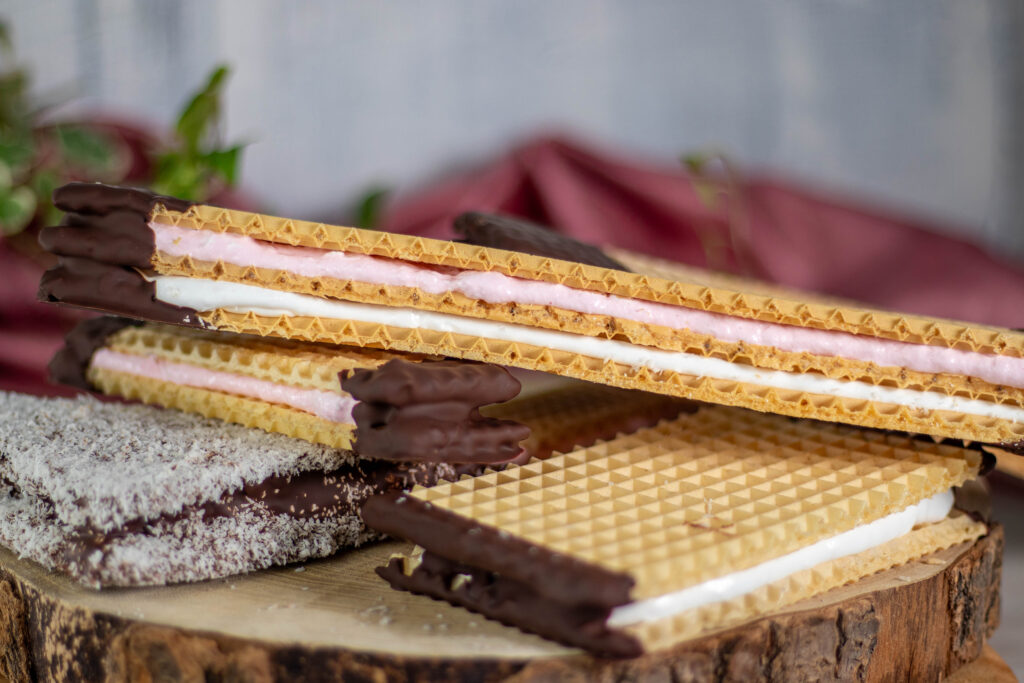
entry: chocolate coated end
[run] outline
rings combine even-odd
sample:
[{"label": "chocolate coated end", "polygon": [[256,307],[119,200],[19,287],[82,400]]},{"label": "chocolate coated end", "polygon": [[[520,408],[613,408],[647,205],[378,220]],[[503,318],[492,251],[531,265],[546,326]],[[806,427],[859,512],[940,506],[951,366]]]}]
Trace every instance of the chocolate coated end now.
[{"label": "chocolate coated end", "polygon": [[91,389],[86,377],[86,373],[93,353],[103,345],[109,336],[128,326],[139,326],[140,322],[113,316],[105,316],[86,320],[78,324],[65,338],[65,345],[57,352],[48,365],[50,381],[86,390]]},{"label": "chocolate coated end", "polygon": [[627,272],[630,270],[595,246],[584,243],[540,225],[509,216],[472,212],[468,212],[456,218],[453,225],[455,231],[464,237],[464,241],[470,244],[519,252]]},{"label": "chocolate coated end", "polygon": [[481,406],[509,400],[518,394],[521,385],[507,370],[498,366],[462,361],[427,361],[416,363],[395,359],[375,369],[360,369],[339,375],[342,388],[360,402],[353,411],[357,448],[363,456],[388,460],[463,463],[504,463],[520,455],[520,442],[529,436],[529,427],[512,421],[484,417],[478,412]]}]

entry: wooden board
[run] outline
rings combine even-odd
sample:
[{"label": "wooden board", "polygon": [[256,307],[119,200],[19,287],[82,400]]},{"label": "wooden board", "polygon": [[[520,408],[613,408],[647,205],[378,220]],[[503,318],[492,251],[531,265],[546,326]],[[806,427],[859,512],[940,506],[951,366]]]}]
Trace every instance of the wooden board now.
[{"label": "wooden board", "polygon": [[998,596],[1003,538],[1001,527],[994,525],[988,536],[858,582],[744,626],[632,660],[602,661],[427,598],[391,590],[372,571],[404,545],[387,542],[329,560],[200,584],[150,589],[91,591],[0,549],[0,670],[12,680],[298,680],[429,680],[717,680],[938,680],[980,656],[986,638],[998,623]]}]

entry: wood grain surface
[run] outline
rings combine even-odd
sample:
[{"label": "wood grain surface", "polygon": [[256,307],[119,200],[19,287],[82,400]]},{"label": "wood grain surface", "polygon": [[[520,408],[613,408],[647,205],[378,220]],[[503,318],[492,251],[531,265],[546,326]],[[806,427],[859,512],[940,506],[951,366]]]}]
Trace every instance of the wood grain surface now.
[{"label": "wood grain surface", "polygon": [[997,524],[988,536],[863,580],[757,621],[632,660],[602,661],[427,598],[391,590],[372,570],[405,545],[390,541],[324,561],[198,584],[149,589],[91,591],[0,549],[0,672],[12,680],[336,680],[345,675],[346,680],[613,680],[938,680],[981,655],[985,639],[998,623],[998,596],[1003,535]]}]

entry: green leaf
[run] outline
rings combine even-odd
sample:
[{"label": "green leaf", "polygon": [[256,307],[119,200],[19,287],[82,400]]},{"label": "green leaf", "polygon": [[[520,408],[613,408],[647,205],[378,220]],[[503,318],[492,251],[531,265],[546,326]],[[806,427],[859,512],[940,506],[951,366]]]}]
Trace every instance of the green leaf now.
[{"label": "green leaf", "polygon": [[240,155],[245,145],[237,145],[226,149],[212,151],[203,155],[202,160],[213,173],[220,176],[228,185],[233,186],[237,180]]},{"label": "green leaf", "polygon": [[6,21],[0,20],[0,52],[2,52],[5,57],[13,57],[14,51],[13,43],[9,27]]},{"label": "green leaf", "polygon": [[216,124],[220,114],[220,100],[225,81],[229,74],[229,68],[223,65],[216,68],[210,76],[205,86],[194,95],[179,115],[176,127],[177,134],[188,150],[196,152],[207,135],[212,124]]},{"label": "green leaf", "polygon": [[376,229],[379,225],[383,207],[390,191],[388,187],[378,186],[368,190],[358,202],[355,214],[355,222],[358,227],[369,229]]},{"label": "green leaf", "polygon": [[31,221],[35,214],[36,204],[35,194],[27,187],[22,186],[9,191],[0,193],[0,230],[6,235],[12,235],[22,231]]},{"label": "green leaf", "polygon": [[0,131],[0,161],[9,167],[13,171],[29,164],[34,156],[35,152],[35,143],[31,134],[23,134],[19,131]]},{"label": "green leaf", "polygon": [[110,139],[101,133],[77,126],[58,126],[55,130],[56,136],[62,155],[67,162],[91,171],[103,171],[111,169],[116,161],[114,147]]},{"label": "green leaf", "polygon": [[194,201],[201,201],[205,199],[205,178],[201,167],[192,160],[183,154],[173,152],[159,156],[156,165],[155,179],[151,186],[158,193]]},{"label": "green leaf", "polygon": [[14,69],[0,73],[0,131],[19,131],[23,134],[31,130],[32,125],[27,96],[29,79],[27,72],[21,69]]}]

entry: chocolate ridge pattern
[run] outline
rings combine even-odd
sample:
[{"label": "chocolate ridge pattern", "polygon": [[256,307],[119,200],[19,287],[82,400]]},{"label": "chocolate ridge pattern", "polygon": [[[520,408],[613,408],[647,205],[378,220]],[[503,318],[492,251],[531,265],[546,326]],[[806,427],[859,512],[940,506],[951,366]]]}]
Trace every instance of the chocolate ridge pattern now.
[{"label": "chocolate ridge pattern", "polygon": [[517,422],[481,416],[480,406],[507,401],[518,395],[521,385],[506,369],[493,365],[454,360],[411,362],[394,359],[376,368],[350,370],[338,374],[343,389],[359,401],[352,413],[356,426],[355,437],[360,453],[367,457],[391,460],[440,461],[459,463],[496,463],[509,461],[520,453],[520,442],[529,437],[530,428]]},{"label": "chocolate ridge pattern", "polygon": [[55,190],[53,198],[55,206],[67,214],[63,225],[43,228],[39,234],[40,246],[59,256],[77,257],[114,265],[148,268],[155,248],[155,238],[148,226],[149,216],[158,205],[172,211],[184,212],[194,205],[190,202],[172,197],[160,196],[146,190],[109,186],[97,183],[70,183]]},{"label": "chocolate ridge pattern", "polygon": [[117,266],[82,258],[61,256],[57,265],[46,271],[41,279],[37,297],[40,301],[59,303],[135,317],[157,322],[203,327],[194,309],[173,305],[157,300],[155,296],[155,284],[145,278],[133,268]]},{"label": "chocolate ridge pattern", "polygon": [[540,595],[565,605],[610,608],[631,602],[631,590],[635,583],[633,578],[530,543],[488,526],[482,525],[407,495],[392,493],[370,498],[362,507],[363,522],[375,530],[416,543],[429,551],[452,561],[490,571],[534,587]]}]

